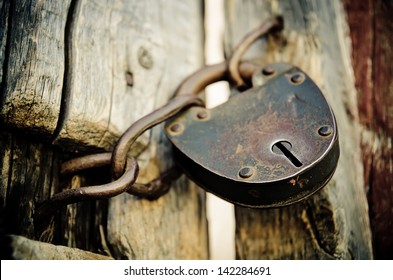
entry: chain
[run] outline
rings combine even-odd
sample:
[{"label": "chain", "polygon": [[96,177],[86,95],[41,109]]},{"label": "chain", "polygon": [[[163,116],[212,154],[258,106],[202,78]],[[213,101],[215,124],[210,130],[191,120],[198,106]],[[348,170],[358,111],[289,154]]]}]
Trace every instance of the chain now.
[{"label": "chain", "polygon": [[75,173],[87,169],[111,165],[112,174],[114,181],[106,184],[69,189],[54,195],[48,200],[43,202],[36,210],[36,218],[42,220],[50,216],[62,206],[85,200],[111,198],[124,192],[150,199],[154,199],[166,193],[169,189],[171,182],[179,177],[181,173],[175,166],[156,179],[146,184],[135,183],[138,176],[139,167],[135,157],[127,157],[127,153],[139,136],[149,129],[167,120],[189,106],[204,106],[204,102],[198,94],[209,84],[222,80],[228,80],[235,86],[239,88],[251,87],[249,82],[257,66],[250,62],[241,62],[240,60],[245,51],[260,37],[272,32],[280,31],[284,26],[281,17],[268,19],[260,26],[246,35],[236,47],[227,61],[215,65],[207,66],[196,72],[184,80],[177,89],[173,98],[168,103],[132,124],[119,139],[112,153],[102,153],[85,156],[73,159],[62,164],[60,174],[66,175]]}]

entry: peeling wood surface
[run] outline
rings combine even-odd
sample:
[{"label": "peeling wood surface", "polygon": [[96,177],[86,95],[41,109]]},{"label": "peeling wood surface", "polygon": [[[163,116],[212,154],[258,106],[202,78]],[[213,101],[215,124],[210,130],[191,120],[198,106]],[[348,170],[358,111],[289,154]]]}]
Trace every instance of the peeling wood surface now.
[{"label": "peeling wood surface", "polygon": [[70,248],[65,246],[58,246],[43,242],[41,242],[29,239],[22,236],[10,235],[5,237],[2,245],[7,245],[3,249],[2,255],[6,255],[1,259],[25,259],[27,258],[31,260],[111,260],[112,258],[102,255],[96,254],[78,249],[74,248]]},{"label": "peeling wood surface", "polygon": [[7,125],[35,133],[47,138],[55,131],[59,117],[64,75],[64,32],[68,8],[70,1],[43,1],[17,0],[15,1],[2,1],[1,8],[1,27],[0,61],[2,69],[1,82],[0,115],[1,122]]},{"label": "peeling wood surface", "polygon": [[364,169],[364,179],[370,206],[370,219],[373,237],[376,259],[392,259],[393,255],[393,131],[393,83],[391,78],[393,74],[393,67],[392,63],[393,57],[393,24],[391,18],[393,11],[393,1],[352,1],[344,0],[352,42],[352,49],[353,65],[358,95],[358,104],[361,127],[361,136],[362,154]]},{"label": "peeling wood surface", "polygon": [[[321,88],[334,111],[338,122],[341,154],[337,170],[330,183],[320,192],[305,202],[285,208],[273,210],[254,210],[236,207],[236,242],[237,258],[247,259],[372,259],[371,237],[367,201],[365,193],[360,152],[360,131],[356,95],[347,34],[347,28],[343,8],[340,1],[264,1],[232,0],[226,2],[226,15],[227,23],[226,50],[229,51],[247,31],[257,26],[262,20],[270,15],[282,14],[284,18],[285,28],[281,39],[260,40],[248,53],[246,57],[260,57],[261,63],[280,61],[289,62],[302,68]],[[258,55],[262,52],[263,56]]]}]

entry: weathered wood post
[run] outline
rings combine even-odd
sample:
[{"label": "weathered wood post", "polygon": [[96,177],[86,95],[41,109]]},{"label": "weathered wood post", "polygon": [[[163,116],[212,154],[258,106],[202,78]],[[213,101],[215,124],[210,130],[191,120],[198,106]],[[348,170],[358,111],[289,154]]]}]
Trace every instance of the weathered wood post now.
[{"label": "weathered wood post", "polygon": [[364,182],[367,192],[369,204],[370,220],[373,238],[375,257],[379,259],[393,259],[393,140],[393,66],[391,62],[393,58],[393,24],[391,17],[393,10],[393,1],[353,1],[345,0],[344,4],[346,9],[352,44],[353,67],[356,81],[357,99],[359,115],[362,156],[364,171]]},{"label": "weathered wood post", "polygon": [[[69,178],[58,178],[59,166],[64,159],[75,156],[75,152],[111,151],[119,135],[131,124],[168,100],[181,80],[203,65],[203,2],[195,0],[183,2],[153,1],[71,1],[51,1],[18,0],[2,1],[0,6],[1,22],[1,99],[0,114],[2,126],[1,135],[1,197],[7,234],[14,234],[11,240],[17,258],[93,258],[88,254],[67,249],[59,254],[60,248],[26,240],[14,235],[22,235],[30,239],[75,247],[119,259],[207,259],[207,226],[203,192],[184,177],[179,178],[168,195],[152,202],[125,194],[106,201],[81,203],[70,206],[47,228],[38,232],[32,219],[37,203],[60,191],[61,187],[78,187],[108,180],[107,172],[93,171]],[[168,144],[160,129],[144,134],[133,147],[131,153],[138,156],[141,168],[140,181],[148,181],[172,165]],[[37,247],[46,249],[38,254]]]},{"label": "weathered wood post", "polygon": [[347,30],[346,21],[341,1],[242,1],[232,0],[226,2],[226,17],[227,21],[226,38],[226,47],[228,52],[244,33],[244,30],[249,30],[258,25],[261,19],[273,15],[283,15],[285,27],[281,40],[260,40],[259,45],[249,52],[249,57],[259,58],[264,64],[279,61],[289,62],[300,67],[307,72],[323,91],[334,111],[338,122],[341,154],[337,170],[331,182],[321,192],[302,203],[285,208],[274,210],[253,210],[236,207],[236,241],[237,257],[243,259],[360,259],[368,259],[372,257],[371,236],[363,177],[363,169],[360,153],[359,121]]}]

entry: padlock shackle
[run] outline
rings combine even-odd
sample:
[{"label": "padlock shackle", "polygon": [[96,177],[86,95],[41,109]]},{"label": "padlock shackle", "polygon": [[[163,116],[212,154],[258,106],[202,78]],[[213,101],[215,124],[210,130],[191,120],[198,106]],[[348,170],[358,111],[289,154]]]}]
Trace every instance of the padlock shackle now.
[{"label": "padlock shackle", "polygon": [[227,64],[229,75],[229,79],[235,86],[239,88],[243,88],[247,85],[245,80],[241,72],[241,59],[245,53],[256,40],[268,34],[281,31],[284,26],[284,22],[282,16],[278,16],[269,18],[265,21],[259,26],[248,33],[242,39],[234,48],[231,55],[228,59],[228,64]]},{"label": "padlock shackle", "polygon": [[[216,64],[212,65],[208,65],[197,71],[185,79],[178,87],[175,92],[175,96],[188,95],[195,95],[202,91],[205,87],[216,82],[223,81],[230,81],[230,77],[227,62],[223,62]],[[239,72],[243,80],[250,81],[253,74],[259,66],[251,62],[241,62],[239,66]]]}]

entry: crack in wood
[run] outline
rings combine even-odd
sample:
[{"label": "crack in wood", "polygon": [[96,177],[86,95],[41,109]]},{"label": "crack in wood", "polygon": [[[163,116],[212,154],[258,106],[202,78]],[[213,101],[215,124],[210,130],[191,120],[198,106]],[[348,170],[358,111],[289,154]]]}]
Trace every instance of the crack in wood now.
[{"label": "crack in wood", "polygon": [[64,69],[63,84],[60,107],[58,120],[56,127],[52,136],[52,142],[57,138],[60,132],[63,128],[66,118],[67,120],[69,108],[68,107],[70,95],[69,84],[71,82],[70,71],[72,61],[71,56],[71,48],[70,46],[72,38],[72,30],[74,18],[76,11],[78,0],[70,0],[68,11],[65,24],[64,39]]}]

